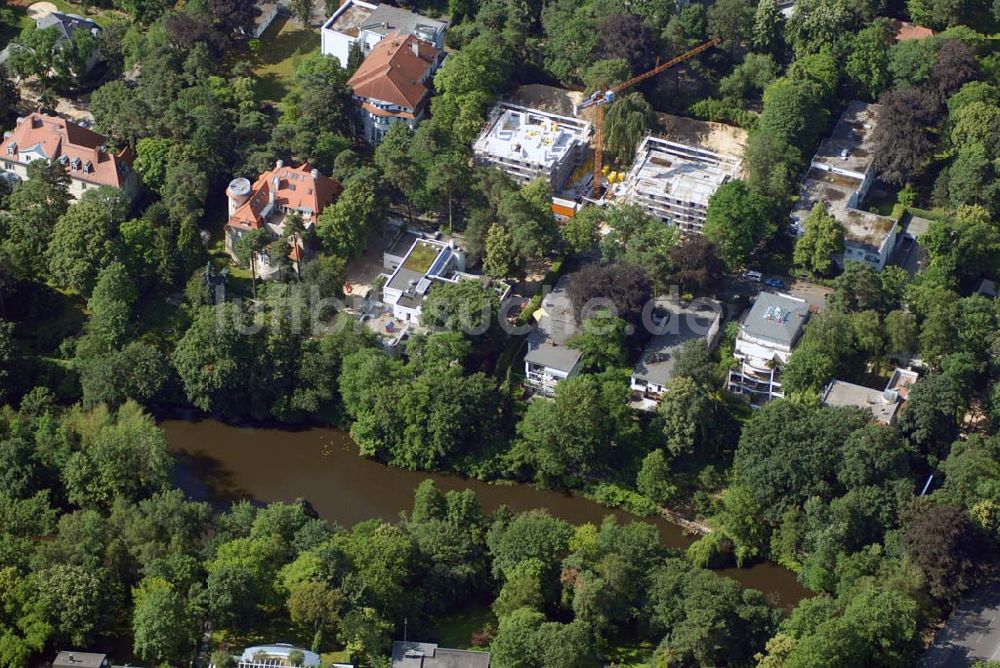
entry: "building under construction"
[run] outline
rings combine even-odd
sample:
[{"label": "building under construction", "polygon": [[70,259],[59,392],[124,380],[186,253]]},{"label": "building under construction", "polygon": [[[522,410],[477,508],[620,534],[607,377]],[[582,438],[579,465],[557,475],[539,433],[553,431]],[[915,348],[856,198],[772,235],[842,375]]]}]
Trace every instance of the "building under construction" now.
[{"label": "building under construction", "polygon": [[669,224],[675,225],[685,233],[700,233],[706,221],[709,200],[719,187],[739,174],[740,161],[734,157],[648,135],[639,145],[633,165],[618,189],[618,195],[625,201],[642,207],[645,212]]},{"label": "building under construction", "polygon": [[502,102],[493,109],[483,132],[473,146],[478,162],[494,165],[524,184],[539,177],[546,180],[554,192],[559,192],[572,174],[582,164],[591,133],[591,123],[578,119]]}]

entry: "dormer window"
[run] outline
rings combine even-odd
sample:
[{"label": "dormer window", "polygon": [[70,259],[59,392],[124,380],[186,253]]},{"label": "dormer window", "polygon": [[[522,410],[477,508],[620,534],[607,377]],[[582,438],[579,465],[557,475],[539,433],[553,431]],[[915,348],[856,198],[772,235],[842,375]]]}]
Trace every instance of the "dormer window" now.
[{"label": "dormer window", "polygon": [[86,173],[91,173],[93,170],[93,166],[92,162],[88,160],[84,165],[82,170]]},{"label": "dormer window", "polygon": [[78,171],[81,166],[81,161],[78,157],[74,157],[70,163],[72,171]]},{"label": "dormer window", "polygon": [[8,144],[7,151],[8,155],[16,155],[18,150],[16,142],[12,141]]}]

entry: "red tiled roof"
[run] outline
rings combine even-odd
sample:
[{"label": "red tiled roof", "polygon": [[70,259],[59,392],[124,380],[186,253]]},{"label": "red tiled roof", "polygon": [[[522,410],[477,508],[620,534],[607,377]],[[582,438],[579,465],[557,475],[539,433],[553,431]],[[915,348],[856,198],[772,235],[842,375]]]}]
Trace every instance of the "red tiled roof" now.
[{"label": "red tiled roof", "polygon": [[896,21],[896,28],[895,39],[897,42],[923,39],[934,36],[934,31],[926,27],[918,26],[908,22],[902,22]]},{"label": "red tiled roof", "polygon": [[422,80],[427,71],[435,67],[441,54],[435,46],[412,35],[402,36],[394,33],[377,43],[348,82],[357,97],[380,101],[415,110],[429,94],[429,87]]},{"label": "red tiled roof", "polygon": [[297,210],[303,213],[304,223],[307,227],[317,222],[317,218],[325,206],[336,200],[343,188],[337,180],[318,173],[314,177],[313,172],[307,164],[303,164],[298,167],[280,166],[262,174],[253,185],[248,200],[236,209],[229,219],[228,225],[249,229],[260,229],[265,222],[261,214],[269,202],[272,188],[275,192],[275,206],[281,206]]},{"label": "red tiled roof", "polygon": [[[105,150],[106,138],[98,133],[61,118],[34,112],[19,120],[14,130],[0,142],[0,159],[25,164],[30,161],[27,156],[22,157],[24,152],[36,148],[49,159],[60,159],[65,163],[67,171],[72,178],[96,184],[121,188],[131,169],[134,155],[127,149],[115,154]],[[15,151],[10,152],[11,145]]]}]

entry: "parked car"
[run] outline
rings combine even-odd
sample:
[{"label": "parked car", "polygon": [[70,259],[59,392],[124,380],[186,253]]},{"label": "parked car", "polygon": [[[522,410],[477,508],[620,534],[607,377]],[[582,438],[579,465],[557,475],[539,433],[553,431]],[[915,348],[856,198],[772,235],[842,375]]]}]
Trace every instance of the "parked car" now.
[{"label": "parked car", "polygon": [[761,272],[750,270],[744,273],[744,278],[751,281],[756,282],[761,282],[763,277]]},{"label": "parked car", "polygon": [[777,289],[782,289],[786,288],[786,284],[781,278],[772,277],[765,280],[764,283],[769,287]]}]

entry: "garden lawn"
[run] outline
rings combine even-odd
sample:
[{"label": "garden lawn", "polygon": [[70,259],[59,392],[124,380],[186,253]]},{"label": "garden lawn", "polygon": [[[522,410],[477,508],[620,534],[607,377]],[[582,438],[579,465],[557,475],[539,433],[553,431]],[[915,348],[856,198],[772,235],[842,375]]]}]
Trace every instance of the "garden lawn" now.
[{"label": "garden lawn", "polygon": [[278,16],[259,39],[260,51],[254,71],[259,79],[258,88],[259,96],[262,101],[280,102],[290,90],[296,66],[304,55],[319,49],[320,39],[319,32],[311,28],[304,28],[296,21],[284,16]]},{"label": "garden lawn", "polygon": [[471,643],[472,635],[488,624],[496,624],[495,618],[489,607],[484,605],[472,605],[460,611],[438,618],[429,626],[420,641],[433,642],[442,647],[454,649],[482,651],[486,648],[474,647]]}]

